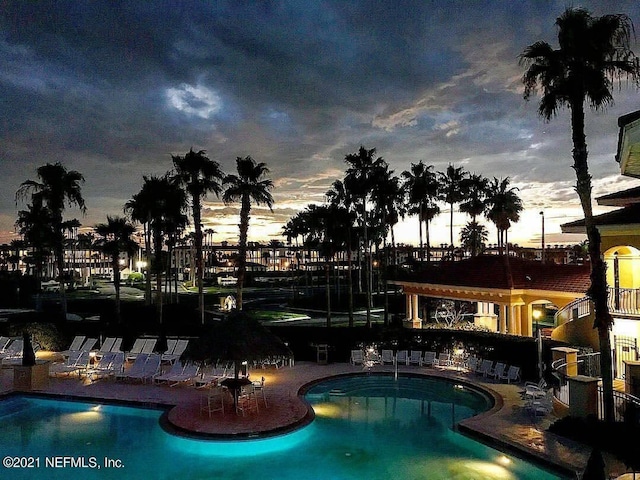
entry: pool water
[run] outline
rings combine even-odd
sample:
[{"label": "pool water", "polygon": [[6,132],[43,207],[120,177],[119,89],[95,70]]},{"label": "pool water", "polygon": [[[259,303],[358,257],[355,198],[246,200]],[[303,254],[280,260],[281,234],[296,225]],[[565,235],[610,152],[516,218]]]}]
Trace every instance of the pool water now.
[{"label": "pool water", "polygon": [[[320,479],[535,479],[560,478],[533,465],[502,453],[455,432],[451,426],[490,407],[490,401],[479,393],[447,381],[424,378],[376,376],[358,376],[328,380],[311,387],[305,395],[317,414],[313,423],[291,434],[259,440],[220,442],[193,440],[170,435],[158,426],[162,411],[138,408],[27,397],[12,397],[0,402],[0,450],[4,461],[23,462],[23,466],[14,468],[0,467],[0,478],[7,479],[180,479]],[[27,456],[30,460],[11,458]]]}]

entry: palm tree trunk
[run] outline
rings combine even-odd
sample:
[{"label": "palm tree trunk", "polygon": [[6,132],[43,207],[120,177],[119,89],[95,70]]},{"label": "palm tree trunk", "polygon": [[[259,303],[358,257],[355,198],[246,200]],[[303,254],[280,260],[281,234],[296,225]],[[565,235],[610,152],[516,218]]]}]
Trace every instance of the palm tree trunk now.
[{"label": "palm tree trunk", "polygon": [[584,130],[584,118],[583,101],[580,99],[572,101],[571,108],[571,117],[574,169],[577,177],[576,190],[579,196],[585,218],[585,225],[589,246],[589,255],[591,266],[591,284],[588,294],[594,302],[595,315],[594,326],[598,331],[600,354],[600,363],[603,386],[603,397],[604,417],[606,422],[610,423],[614,421],[613,382],[610,336],[609,334],[613,321],[608,308],[607,298],[606,269],[604,262],[600,255],[601,238],[598,229],[594,223],[591,200],[591,177],[588,170],[588,154]]},{"label": "palm tree trunk", "polygon": [[150,223],[148,222],[143,225],[144,230],[145,250],[146,261],[145,282],[145,305],[149,306],[152,304],[151,271],[151,257],[150,253],[151,247],[151,232]]},{"label": "palm tree trunk", "polygon": [[419,256],[420,260],[424,260],[423,239],[423,231],[422,227],[423,217],[423,208],[422,201],[420,205],[419,216],[419,241],[420,249]]},{"label": "palm tree trunk", "polygon": [[431,262],[430,261],[431,254],[430,239],[429,222],[427,219],[425,222],[425,229],[426,249],[427,263]]},{"label": "palm tree trunk", "polygon": [[243,289],[246,269],[247,243],[250,209],[250,201],[248,195],[243,195],[241,202],[240,222],[239,231],[240,229],[239,242],[239,259],[237,281],[237,292],[236,305],[238,310],[242,310],[243,304]]},{"label": "palm tree trunk", "polygon": [[112,268],[114,281],[115,297],[115,304],[116,322],[121,325],[121,316],[120,293],[120,279],[119,260],[119,256],[112,256]]},{"label": "palm tree trunk", "polygon": [[353,314],[354,310],[353,289],[352,262],[352,250],[351,227],[349,227],[347,232],[348,238],[347,252],[348,276],[347,282],[348,294],[348,316],[349,326],[351,329],[354,325],[354,318]]},{"label": "palm tree trunk", "polygon": [[329,328],[331,327],[331,289],[330,268],[330,264],[331,258],[328,254],[326,258],[325,269],[325,273],[326,295],[326,304],[327,308],[326,319],[326,327]]},{"label": "palm tree trunk", "polygon": [[453,202],[449,204],[451,209],[450,212],[450,258],[453,259],[453,245],[454,241],[453,234]]},{"label": "palm tree trunk", "polygon": [[199,305],[201,320],[201,324],[204,325],[205,315],[205,310],[203,284],[203,243],[201,219],[201,210],[199,200],[194,194],[193,203],[193,215],[195,231],[196,263],[195,261],[197,282],[199,301]]}]

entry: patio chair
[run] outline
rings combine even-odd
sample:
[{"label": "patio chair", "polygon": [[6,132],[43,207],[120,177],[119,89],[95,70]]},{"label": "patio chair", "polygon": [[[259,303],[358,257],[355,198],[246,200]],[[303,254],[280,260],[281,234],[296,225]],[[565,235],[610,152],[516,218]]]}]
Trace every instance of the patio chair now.
[{"label": "patio chair", "polygon": [[166,372],[158,375],[154,377],[153,382],[157,384],[161,383],[166,382],[168,383],[169,379],[173,376],[181,375],[183,373],[185,366],[182,362],[177,361],[172,364],[170,369]]},{"label": "patio chair", "polygon": [[363,365],[364,359],[364,354],[362,350],[356,349],[358,350],[351,350],[350,363],[353,365]]},{"label": "patio chair", "polygon": [[494,362],[492,360],[484,359],[478,366],[475,370],[474,372],[478,375],[487,376],[488,372],[490,372],[492,368]]},{"label": "patio chair", "polygon": [[1,336],[0,337],[0,353],[4,352],[6,348],[7,348],[11,341],[12,340],[11,337]]},{"label": "patio chair", "polygon": [[141,354],[146,341],[146,339],[141,338],[137,338],[134,342],[133,346],[129,352],[127,352],[126,359],[128,361],[136,361],[137,356]]},{"label": "patio chair", "polygon": [[512,382],[516,382],[516,383],[520,381],[520,367],[511,365],[498,379],[501,380],[506,380],[509,384]]},{"label": "patio chair", "polygon": [[106,353],[110,353],[114,343],[116,339],[115,337],[107,337],[102,343],[100,347],[97,351],[98,356],[99,355],[103,355]]},{"label": "patio chair", "polygon": [[146,362],[148,355],[140,353],[138,353],[129,369],[115,374],[116,380],[124,380],[130,377],[128,375],[133,375],[137,376],[144,370],[144,366]]},{"label": "patio chair", "polygon": [[416,365],[421,366],[422,364],[422,351],[416,350],[411,350],[409,353],[408,361],[408,365]]},{"label": "patio chair", "polygon": [[253,383],[245,386],[241,387],[240,393],[236,400],[236,413],[241,412],[244,417],[245,413],[255,411],[257,414],[259,410],[257,397]]},{"label": "patio chair", "polygon": [[535,417],[540,416],[544,416],[549,413],[553,411],[553,395],[550,389],[543,397],[535,398],[528,399],[525,403],[525,410],[531,415]]},{"label": "patio chair", "polygon": [[383,349],[381,352],[381,363],[382,365],[387,364],[392,364],[394,363],[394,359],[393,350],[387,349]]},{"label": "patio chair", "polygon": [[181,384],[192,383],[198,376],[199,370],[199,366],[195,364],[186,364],[180,374],[172,375],[168,380],[169,387],[173,387]]},{"label": "patio chair", "polygon": [[123,353],[121,349],[121,345],[123,340],[121,337],[117,337],[114,342],[111,349],[111,352],[119,353]]},{"label": "patio chair", "polygon": [[481,361],[481,359],[475,355],[471,355],[465,360],[464,365],[465,369],[470,372],[474,372],[478,366]]},{"label": "patio chair", "polygon": [[22,338],[14,338],[2,354],[0,354],[0,358],[3,362],[6,360],[21,358],[22,356],[24,341]]},{"label": "patio chair", "polygon": [[206,412],[210,419],[212,414],[220,410],[224,416],[224,399],[226,392],[224,388],[220,386],[215,386],[207,389],[206,394],[201,397],[201,406],[200,408],[201,412]]},{"label": "patio chair", "polygon": [[154,376],[156,376],[160,368],[161,362],[161,354],[149,354],[143,367],[142,371],[135,375],[129,375],[128,378],[135,380],[141,380],[143,384],[148,380],[152,380]]},{"label": "patio chair", "polygon": [[98,378],[104,374],[109,375],[111,365],[113,361],[116,354],[113,352],[106,352],[100,357],[94,365],[86,369],[85,373],[87,377],[92,381]]},{"label": "patio chair", "polygon": [[422,365],[431,367],[435,365],[434,364],[436,359],[436,352],[432,351],[425,351],[424,354],[422,361]]},{"label": "patio chair", "polygon": [[177,339],[173,349],[170,353],[166,353],[162,356],[163,361],[167,361],[174,362],[179,359],[182,354],[186,349],[189,343],[189,339]]},{"label": "patio chair", "polygon": [[498,380],[505,374],[506,364],[502,362],[496,362],[494,366],[492,367],[490,371],[486,372],[485,376],[495,378],[493,379]]},{"label": "patio chair", "polygon": [[547,381],[542,377],[538,382],[526,381],[524,384],[524,389],[519,391],[520,396],[524,399],[528,397],[535,396],[544,396],[544,395],[548,389]]},{"label": "patio chair", "polygon": [[396,355],[396,364],[399,365],[408,365],[408,351],[406,350],[398,350],[397,354]]},{"label": "patio chair", "polygon": [[173,352],[177,343],[177,339],[173,338],[169,338],[168,340],[167,338],[167,348],[162,354],[163,358],[166,355],[171,355]]},{"label": "patio chair", "polygon": [[77,370],[76,364],[79,358],[83,352],[78,350],[76,351],[71,351],[67,357],[64,362],[52,363],[49,368],[49,376],[56,376],[60,374],[64,374],[67,375]]},{"label": "patio chair", "polygon": [[62,356],[66,357],[69,356],[70,352],[79,351],[82,345],[85,340],[86,336],[82,335],[76,335],[72,341],[68,349],[63,351],[59,352]]},{"label": "patio chair", "polygon": [[435,366],[444,367],[450,366],[451,364],[450,354],[445,352],[443,352],[439,354],[434,363]]},{"label": "patio chair", "polygon": [[95,345],[97,344],[98,340],[97,338],[89,337],[90,338],[86,338],[80,347],[79,350],[89,352],[94,349]]},{"label": "patio chair", "polygon": [[265,380],[264,376],[262,376],[260,381],[254,381],[252,382],[256,396],[261,395],[262,399],[266,409],[268,406],[265,393]]}]

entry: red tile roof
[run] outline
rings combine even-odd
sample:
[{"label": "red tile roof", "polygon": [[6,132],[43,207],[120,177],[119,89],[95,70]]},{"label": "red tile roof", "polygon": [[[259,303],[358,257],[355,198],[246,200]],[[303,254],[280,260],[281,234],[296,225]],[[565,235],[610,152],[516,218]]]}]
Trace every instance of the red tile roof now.
[{"label": "red tile roof", "polygon": [[419,283],[501,289],[509,290],[514,289],[526,289],[585,293],[590,285],[590,270],[589,265],[562,265],[522,259],[508,256],[484,255],[459,261],[438,263],[428,267],[424,271],[411,274],[397,280]]}]

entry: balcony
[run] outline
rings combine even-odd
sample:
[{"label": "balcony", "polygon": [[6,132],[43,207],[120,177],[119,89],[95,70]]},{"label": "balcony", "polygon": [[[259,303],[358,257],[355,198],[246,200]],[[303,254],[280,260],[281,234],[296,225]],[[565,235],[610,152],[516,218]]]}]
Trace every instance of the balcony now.
[{"label": "balcony", "polygon": [[[610,313],[614,315],[636,316],[640,318],[640,289],[620,288],[608,287],[608,305]],[[569,321],[576,320],[590,315],[593,310],[592,301],[587,297],[582,297],[570,303],[556,313],[556,326],[561,325]]]}]

